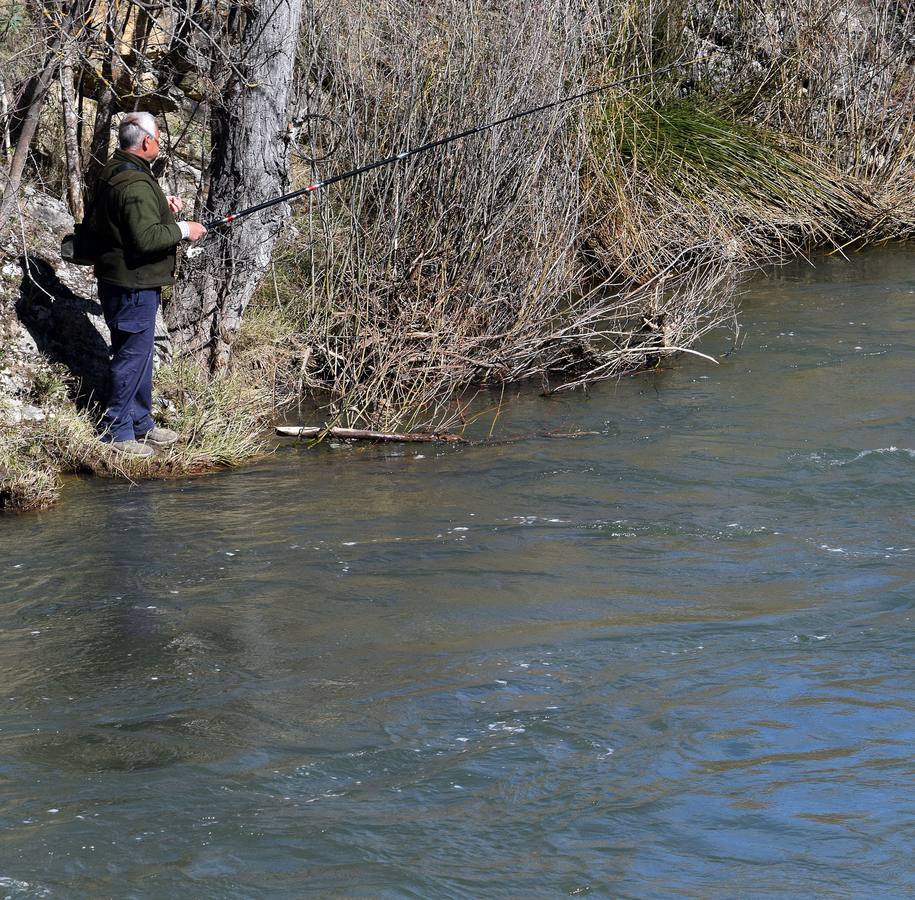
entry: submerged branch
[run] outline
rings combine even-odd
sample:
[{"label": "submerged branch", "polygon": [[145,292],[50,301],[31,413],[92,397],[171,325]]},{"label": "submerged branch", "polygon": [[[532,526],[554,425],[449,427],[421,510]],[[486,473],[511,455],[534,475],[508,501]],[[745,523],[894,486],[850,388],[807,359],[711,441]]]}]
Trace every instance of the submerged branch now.
[{"label": "submerged branch", "polygon": [[457,435],[445,432],[436,433],[414,432],[404,433],[384,432],[333,426],[276,426],[276,433],[282,436],[305,438],[321,438],[329,436],[347,440],[364,440],[368,441],[408,443],[417,442],[433,442],[466,443],[465,439]]}]

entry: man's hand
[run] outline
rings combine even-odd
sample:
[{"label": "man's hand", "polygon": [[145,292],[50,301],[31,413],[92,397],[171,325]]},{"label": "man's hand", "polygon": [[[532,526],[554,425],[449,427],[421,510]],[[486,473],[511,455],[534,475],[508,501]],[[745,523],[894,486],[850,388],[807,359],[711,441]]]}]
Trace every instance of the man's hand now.
[{"label": "man's hand", "polygon": [[178,196],[168,195],[166,198],[169,208],[174,215],[180,213],[183,208],[183,202]]},{"label": "man's hand", "polygon": [[195,242],[203,237],[207,233],[207,229],[200,223],[191,221],[186,223],[188,227],[188,240],[191,242]]}]

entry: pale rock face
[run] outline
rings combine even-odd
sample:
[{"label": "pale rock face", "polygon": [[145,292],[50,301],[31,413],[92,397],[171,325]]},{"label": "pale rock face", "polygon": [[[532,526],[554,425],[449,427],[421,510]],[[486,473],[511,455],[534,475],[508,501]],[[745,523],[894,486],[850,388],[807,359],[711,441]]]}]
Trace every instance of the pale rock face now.
[{"label": "pale rock face", "polygon": [[22,401],[12,395],[12,391],[8,390],[4,382],[4,375],[0,372],[0,426],[7,425],[15,425],[21,423],[21,415]]},{"label": "pale rock face", "polygon": [[40,408],[34,405],[28,404],[22,406],[20,410],[21,422],[26,423],[38,423],[45,420],[46,416],[45,412]]},{"label": "pale rock face", "polygon": [[31,185],[21,191],[20,216],[15,219],[8,235],[2,236],[0,246],[0,395],[6,398],[6,409],[16,408],[16,421],[39,421],[44,412],[38,409],[23,413],[22,406],[28,399],[37,376],[47,371],[49,362],[61,363],[86,385],[84,392],[99,391],[107,376],[109,335],[96,298],[96,290],[91,268],[73,266],[63,262],[59,254],[60,238],[74,227],[65,202],[41,193]]},{"label": "pale rock face", "polygon": [[40,221],[53,231],[72,230],[74,226],[74,219],[70,214],[66,204],[62,201],[36,191],[33,187],[28,187],[24,191],[32,217]]}]

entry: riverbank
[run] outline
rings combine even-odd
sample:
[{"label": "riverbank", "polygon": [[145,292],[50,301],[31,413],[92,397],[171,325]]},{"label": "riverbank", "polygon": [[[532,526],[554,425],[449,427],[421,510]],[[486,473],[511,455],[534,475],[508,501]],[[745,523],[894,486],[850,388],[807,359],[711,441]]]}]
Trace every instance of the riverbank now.
[{"label": "riverbank", "polygon": [[0,486],[0,509],[23,510],[42,509],[56,502],[64,473],[85,473],[131,480],[193,474],[234,466],[268,450],[264,435],[276,410],[269,380],[263,376],[264,352],[239,354],[237,367],[221,379],[210,379],[192,364],[159,361],[154,377],[155,415],[160,424],[176,429],[184,437],[178,445],[147,460],[116,454],[98,440],[99,398],[105,392],[109,335],[96,296],[91,271],[59,260],[59,238],[73,224],[62,202],[32,189],[23,195],[19,234],[8,235],[0,268]]},{"label": "riverbank", "polygon": [[[324,423],[379,431],[458,430],[466,423],[474,390],[534,380],[547,393],[568,391],[654,365],[690,348],[710,330],[735,319],[735,289],[751,271],[823,249],[847,255],[869,245],[915,238],[915,79],[912,8],[806,2],[768,17],[736,2],[712,9],[668,9],[656,20],[585,3],[571,19],[546,5],[528,4],[515,16],[497,10],[459,15],[438,16],[434,4],[412,19],[387,8],[318,3],[302,33],[323,36],[304,49],[302,84],[322,113],[296,119],[287,135],[292,180],[310,184],[409,146],[523,109],[572,89],[659,70],[660,74],[417,156],[302,198],[277,243],[264,278],[220,358],[230,361],[215,374],[195,368],[163,321],[160,328],[159,417],[188,437],[181,448],[149,465],[108,458],[91,437],[105,383],[107,333],[86,271],[60,261],[57,242],[73,221],[62,201],[39,190],[40,179],[58,171],[37,156],[33,183],[21,193],[18,216],[0,242],[0,505],[38,508],[54,500],[59,471],[81,470],[138,477],[194,472],[234,464],[262,452],[261,432],[285,404],[315,399]],[[193,135],[165,176],[204,202],[201,170],[209,137],[200,123],[171,111],[170,130]],[[221,254],[226,248],[212,237],[203,253]],[[363,53],[364,35],[385,35]]]},{"label": "riverbank", "polygon": [[[33,243],[31,254],[1,261],[6,289],[0,322],[6,330],[0,375],[0,509],[24,511],[45,508],[57,501],[64,473],[83,473],[134,480],[198,474],[244,463],[269,450],[267,433],[281,408],[321,391],[326,395],[333,386],[316,378],[303,359],[315,337],[298,329],[277,287],[260,293],[250,311],[230,372],[212,379],[190,364],[163,364],[156,369],[155,384],[158,422],[183,434],[182,443],[150,460],[131,459],[111,452],[96,437],[99,409],[92,395],[91,367],[61,363],[59,348],[43,339],[40,326],[32,333],[23,326],[23,298],[34,307],[24,318],[34,324],[35,290],[24,285],[33,277],[40,282],[49,265],[48,233]],[[691,331],[691,338],[670,334],[669,310],[659,311],[657,293],[649,300],[632,284],[633,312],[644,320],[643,336],[625,352],[618,352],[601,378],[655,365],[692,344],[701,335],[734,314],[735,287],[749,270],[748,259],[739,265],[732,257],[716,265],[707,258],[677,280],[678,287],[665,300],[680,309],[678,327]],[[55,287],[39,283],[40,293],[52,308],[43,325],[58,330],[65,321],[72,338],[74,317],[84,320],[75,332],[84,332],[91,318],[103,346],[107,336],[92,300],[85,272],[65,272],[76,268],[57,261],[54,273],[62,273]],[[449,408],[438,405],[433,420],[438,427],[460,428],[467,406],[456,402]],[[544,389],[561,390],[594,380],[557,368],[552,383],[543,380]],[[477,372],[475,377],[454,379],[452,390],[494,383]],[[709,295],[717,289],[716,314],[701,322],[702,309],[708,310]],[[74,293],[64,283],[81,279],[87,298]],[[758,254],[757,264],[772,260],[764,254]],[[19,272],[27,273],[20,283],[15,283]],[[70,304],[64,313],[53,307]]]}]

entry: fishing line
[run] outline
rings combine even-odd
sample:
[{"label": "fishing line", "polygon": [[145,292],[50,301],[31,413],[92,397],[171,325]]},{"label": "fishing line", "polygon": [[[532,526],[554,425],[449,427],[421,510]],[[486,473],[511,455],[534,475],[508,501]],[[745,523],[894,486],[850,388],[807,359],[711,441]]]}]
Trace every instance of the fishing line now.
[{"label": "fishing line", "polygon": [[[416,155],[486,131],[507,123],[569,103],[589,97],[601,92],[640,80],[656,76],[675,69],[691,66],[706,59],[718,50],[684,62],[679,61],[649,72],[633,75],[537,106],[510,114],[501,118],[445,136],[366,164],[299,189],[267,200],[204,224],[208,231],[227,225],[254,213],[356,177],[378,168],[403,161]],[[191,248],[186,255],[192,257],[202,252],[202,248]]]},{"label": "fishing line", "polygon": [[[309,113],[294,118],[290,124],[290,137],[293,142],[291,150],[294,155],[302,161],[311,165],[326,161],[335,154],[343,138],[342,129],[339,123],[328,115]],[[329,142],[322,139],[322,135],[316,126],[325,126],[331,135]],[[305,154],[302,144],[306,142],[308,147],[311,151],[311,155]],[[303,137],[301,133],[307,129],[307,135]],[[326,142],[329,146],[323,149]]]}]

